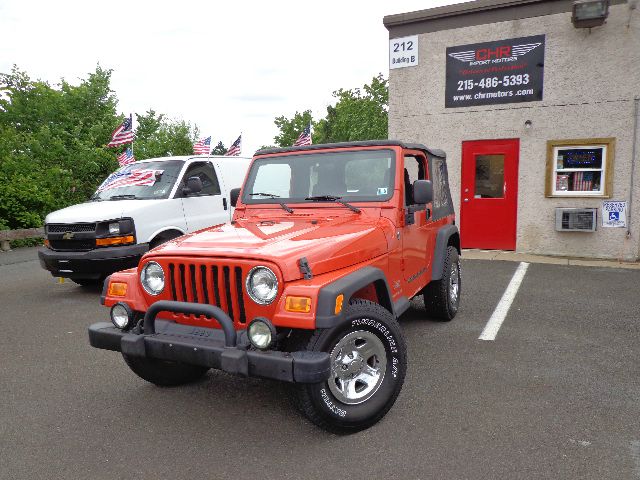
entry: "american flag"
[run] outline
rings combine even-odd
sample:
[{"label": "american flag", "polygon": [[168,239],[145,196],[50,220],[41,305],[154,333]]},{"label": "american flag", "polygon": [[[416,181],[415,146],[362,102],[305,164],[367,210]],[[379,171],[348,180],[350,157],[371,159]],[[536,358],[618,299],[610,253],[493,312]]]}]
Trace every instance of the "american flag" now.
[{"label": "american flag", "polygon": [[127,165],[113,173],[98,187],[98,191],[101,191],[116,188],[130,186],[145,186],[154,185],[157,179],[157,176],[163,173],[163,170],[147,169],[133,169],[134,165]]},{"label": "american flag", "polygon": [[203,154],[207,155],[210,153],[211,145],[211,136],[201,139],[193,145],[193,150],[194,154],[199,155]]},{"label": "american flag", "polygon": [[130,143],[134,140],[134,134],[132,130],[132,114],[130,117],[125,119],[122,124],[115,129],[112,134],[112,139],[107,145],[107,147],[114,147]]},{"label": "american flag", "polygon": [[593,182],[593,172],[575,172],[573,179],[573,191],[591,191]]},{"label": "american flag", "polygon": [[305,128],[294,143],[293,146],[302,146],[311,145],[312,143],[311,133],[310,132],[311,126],[310,124],[305,127]]},{"label": "american flag", "polygon": [[240,155],[241,149],[241,134],[236,140],[230,147],[225,154],[225,156],[236,156]]},{"label": "american flag", "polygon": [[124,166],[135,162],[135,158],[132,151],[130,147],[129,147],[117,157],[118,162],[120,166]]}]

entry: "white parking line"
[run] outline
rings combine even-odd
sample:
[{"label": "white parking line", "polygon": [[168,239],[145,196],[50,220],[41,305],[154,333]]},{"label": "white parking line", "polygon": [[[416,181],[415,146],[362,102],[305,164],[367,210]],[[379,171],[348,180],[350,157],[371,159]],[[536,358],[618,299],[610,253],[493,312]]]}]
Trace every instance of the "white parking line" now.
[{"label": "white parking line", "polygon": [[530,263],[521,262],[514,274],[500,301],[496,307],[479,338],[481,340],[486,340],[491,341],[495,340],[497,334],[504,320],[517,293]]},{"label": "white parking line", "polygon": [[634,467],[635,478],[640,479],[640,441],[636,440],[631,441],[631,455],[635,463]]}]

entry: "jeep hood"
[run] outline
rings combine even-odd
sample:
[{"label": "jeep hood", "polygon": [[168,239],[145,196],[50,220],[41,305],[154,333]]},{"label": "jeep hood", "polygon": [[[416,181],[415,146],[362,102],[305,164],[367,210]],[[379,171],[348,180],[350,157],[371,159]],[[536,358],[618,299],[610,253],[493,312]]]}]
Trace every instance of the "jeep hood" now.
[{"label": "jeep hood", "polygon": [[286,281],[290,281],[302,278],[298,262],[299,258],[306,257],[313,274],[317,275],[366,261],[386,253],[389,248],[382,227],[387,221],[362,214],[348,214],[343,216],[321,218],[304,216],[291,216],[273,219],[254,218],[237,220],[234,224],[225,224],[211,227],[193,234],[187,235],[167,243],[153,251],[152,255],[182,256],[233,257],[266,261],[270,261],[278,265]]}]

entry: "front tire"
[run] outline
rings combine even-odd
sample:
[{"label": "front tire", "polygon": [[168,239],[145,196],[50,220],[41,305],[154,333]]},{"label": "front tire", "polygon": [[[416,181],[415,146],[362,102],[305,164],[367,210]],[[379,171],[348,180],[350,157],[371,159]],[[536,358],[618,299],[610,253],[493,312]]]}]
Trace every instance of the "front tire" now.
[{"label": "front tire", "polygon": [[449,321],[453,319],[457,313],[459,306],[462,283],[461,266],[457,249],[452,246],[448,246],[441,280],[433,281],[423,289],[423,295],[424,303],[427,314],[432,317],[442,321]]},{"label": "front tire", "polygon": [[346,311],[346,322],[331,329],[317,330],[308,341],[307,350],[328,352],[331,356],[332,370],[330,379],[324,382],[297,386],[296,397],[298,408],[315,424],[328,431],[343,434],[356,432],[370,427],[382,419],[395,402],[401,390],[406,372],[407,358],[406,344],[398,323],[391,313],[378,304],[364,300],[356,299],[351,302]]},{"label": "front tire", "polygon": [[207,372],[209,368],[204,367],[149,358],[140,357],[122,354],[125,361],[132,371],[141,378],[156,385],[164,387],[181,385],[193,382],[203,377]]}]

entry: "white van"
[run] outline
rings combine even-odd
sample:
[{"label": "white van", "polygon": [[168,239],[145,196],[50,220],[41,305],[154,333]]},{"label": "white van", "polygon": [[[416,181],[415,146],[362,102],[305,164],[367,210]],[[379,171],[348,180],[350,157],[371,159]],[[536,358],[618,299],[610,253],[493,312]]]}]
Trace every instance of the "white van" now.
[{"label": "white van", "polygon": [[140,257],[151,248],[176,237],[213,225],[228,222],[233,215],[229,196],[230,190],[242,185],[251,158],[242,157],[202,156],[179,157],[175,156],[138,161],[121,168],[105,180],[88,202],[72,206],[50,213],[45,220],[45,247],[38,252],[41,266],[54,276],[68,278],[81,285],[100,283],[107,275],[116,271],[137,266]]}]

